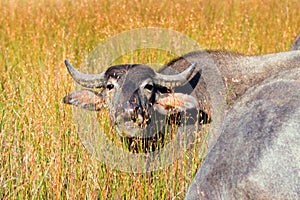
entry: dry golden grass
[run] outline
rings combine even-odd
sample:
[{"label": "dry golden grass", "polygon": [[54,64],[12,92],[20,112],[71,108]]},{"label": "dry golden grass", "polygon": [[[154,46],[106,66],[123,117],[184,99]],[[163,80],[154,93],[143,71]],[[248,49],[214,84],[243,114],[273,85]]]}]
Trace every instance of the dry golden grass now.
[{"label": "dry golden grass", "polygon": [[[221,49],[250,54],[260,54],[288,50],[291,43],[300,29],[300,20],[299,16],[300,4],[299,0],[275,1],[268,0],[230,1],[180,0],[173,2],[162,0],[138,0],[103,1],[31,0],[27,1],[5,0],[0,2],[0,76],[0,199],[85,199],[107,198],[118,199],[181,199],[201,162],[198,151],[179,160],[172,165],[151,175],[123,173],[110,168],[97,161],[86,152],[76,133],[72,119],[72,111],[70,107],[63,104],[62,99],[72,88],[73,83],[62,62],[66,58],[70,59],[75,66],[79,66],[87,55],[102,41],[109,37],[126,30],[143,27],[157,27],[173,29],[189,36],[208,49]],[[147,54],[144,58],[130,58],[136,61],[148,63],[152,58]]]}]

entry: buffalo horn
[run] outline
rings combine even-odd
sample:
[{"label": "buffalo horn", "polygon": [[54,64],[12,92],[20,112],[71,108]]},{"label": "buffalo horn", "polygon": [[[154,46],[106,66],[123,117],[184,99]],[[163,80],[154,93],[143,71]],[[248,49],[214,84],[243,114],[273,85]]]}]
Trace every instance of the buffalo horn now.
[{"label": "buffalo horn", "polygon": [[168,75],[157,73],[156,74],[154,78],[156,84],[158,84],[169,88],[170,87],[176,87],[181,85],[187,82],[190,77],[195,69],[196,63],[193,63],[186,69],[182,72],[178,74],[174,75]]},{"label": "buffalo horn", "polygon": [[65,60],[65,64],[69,72],[74,80],[80,85],[84,87],[91,88],[100,88],[104,86],[104,72],[100,74],[85,74],[80,72],[67,61],[69,60]]}]

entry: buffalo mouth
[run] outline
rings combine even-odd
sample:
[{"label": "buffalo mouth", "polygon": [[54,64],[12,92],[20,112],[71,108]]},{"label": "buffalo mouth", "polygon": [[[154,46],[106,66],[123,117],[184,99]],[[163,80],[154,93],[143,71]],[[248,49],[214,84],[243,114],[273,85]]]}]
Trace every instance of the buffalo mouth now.
[{"label": "buffalo mouth", "polygon": [[[114,126],[119,135],[125,137],[138,137],[142,138],[151,137],[154,135],[165,131],[166,125],[173,125],[180,126],[182,122],[182,112],[170,113],[166,115],[161,114],[156,111],[152,106],[149,110],[138,113],[134,109],[130,109],[125,112],[124,111],[116,116],[113,121],[114,122]],[[152,118],[153,115],[153,120]]]},{"label": "buffalo mouth", "polygon": [[139,126],[135,123],[132,121],[122,121],[122,119],[118,119],[117,117],[117,120],[115,124],[115,127],[117,131],[121,136],[132,137],[136,137],[143,134],[143,128]]},{"label": "buffalo mouth", "polygon": [[[146,120],[141,114],[140,116],[139,114],[138,119],[134,119],[122,116],[117,116],[115,121],[115,125],[116,129],[121,136],[134,137],[143,136],[145,132],[145,130],[150,123],[150,119],[148,119]],[[146,121],[148,122],[145,122]]]}]

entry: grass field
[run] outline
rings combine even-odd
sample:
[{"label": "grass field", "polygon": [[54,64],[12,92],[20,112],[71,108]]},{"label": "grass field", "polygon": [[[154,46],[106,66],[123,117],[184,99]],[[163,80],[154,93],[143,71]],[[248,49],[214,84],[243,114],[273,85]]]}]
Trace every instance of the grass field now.
[{"label": "grass field", "polygon": [[[86,151],[76,133],[72,118],[72,108],[62,103],[62,98],[73,89],[73,83],[65,68],[63,61],[67,57],[75,66],[79,66],[90,52],[105,39],[126,30],[144,27],[157,27],[173,29],[189,36],[208,49],[221,49],[250,54],[261,54],[288,50],[292,41],[300,30],[300,2],[296,0],[275,1],[267,0],[232,1],[180,0],[172,3],[164,0],[126,0],[88,1],[46,0],[42,1],[34,0],[1,0],[0,8],[0,118],[0,199],[170,199],[182,199],[197,169],[202,163],[198,152],[188,155],[165,168],[154,172],[150,175],[119,172],[96,160]],[[131,57],[129,61],[150,63],[151,59],[162,60],[152,57],[150,53],[143,57]]]}]

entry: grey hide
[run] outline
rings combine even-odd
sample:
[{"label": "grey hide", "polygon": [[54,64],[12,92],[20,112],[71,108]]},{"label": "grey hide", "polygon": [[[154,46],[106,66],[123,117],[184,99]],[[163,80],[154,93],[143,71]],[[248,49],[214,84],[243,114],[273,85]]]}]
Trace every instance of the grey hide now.
[{"label": "grey hide", "polygon": [[228,112],[219,130],[219,138],[208,154],[187,192],[185,199],[189,200],[194,199],[210,199],[214,200],[221,199],[225,200],[240,199],[300,199],[300,68],[282,72],[269,78],[262,83],[248,90],[234,105]]}]

